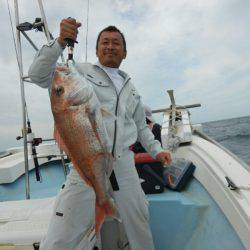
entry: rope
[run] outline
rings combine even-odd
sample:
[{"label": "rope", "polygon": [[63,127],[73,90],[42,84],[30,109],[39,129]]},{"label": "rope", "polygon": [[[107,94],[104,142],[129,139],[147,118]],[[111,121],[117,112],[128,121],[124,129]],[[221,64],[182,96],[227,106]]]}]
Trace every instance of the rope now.
[{"label": "rope", "polygon": [[89,21],[89,0],[87,0],[87,17],[86,24],[87,24],[86,31],[86,36],[85,45],[86,43],[85,52],[85,62],[87,62],[88,56],[88,35]]}]

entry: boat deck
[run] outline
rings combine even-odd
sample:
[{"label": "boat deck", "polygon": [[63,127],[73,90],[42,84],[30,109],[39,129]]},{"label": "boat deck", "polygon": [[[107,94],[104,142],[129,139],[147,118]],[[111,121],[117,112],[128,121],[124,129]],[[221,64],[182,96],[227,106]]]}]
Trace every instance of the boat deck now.
[{"label": "boat deck", "polygon": [[[217,205],[207,192],[197,180],[193,179],[186,188],[185,190],[179,193],[168,189],[164,193],[151,195],[147,195],[150,205],[150,223],[152,230],[156,249],[217,249],[244,249],[242,243],[232,227]],[[5,243],[28,244],[32,242],[38,242],[45,235],[51,214],[54,201],[54,197],[65,180],[63,170],[59,162],[50,162],[41,166],[41,174],[43,178],[41,183],[35,180],[35,173],[33,169],[30,173],[31,200],[25,201],[24,192],[25,185],[23,176],[11,184],[4,184],[0,185],[0,201],[7,201],[0,204],[0,242]]]}]

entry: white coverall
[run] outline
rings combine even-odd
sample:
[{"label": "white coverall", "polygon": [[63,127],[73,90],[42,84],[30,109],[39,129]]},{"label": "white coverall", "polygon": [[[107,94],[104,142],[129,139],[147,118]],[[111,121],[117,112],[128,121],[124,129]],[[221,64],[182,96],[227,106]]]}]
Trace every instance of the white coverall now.
[{"label": "white coverall", "polygon": [[[122,249],[141,250],[153,250],[154,248],[149,222],[148,202],[141,187],[135,165],[133,152],[129,150],[129,146],[133,144],[138,138],[145,149],[154,157],[163,150],[162,149],[159,142],[155,140],[151,131],[147,126],[145,120],[145,114],[141,99],[129,77],[125,72],[119,70],[119,74],[124,78],[124,84],[119,94],[112,81],[105,71],[100,66],[87,63],[76,64],[78,71],[91,83],[102,106],[111,113],[116,116],[116,120],[107,120],[110,118],[104,118],[104,122],[111,141],[113,141],[114,169],[115,175],[120,189],[111,193],[118,208],[126,234],[128,241],[128,247]],[[60,191],[56,199],[53,213],[46,237],[41,243],[40,250],[91,250],[95,241],[95,237],[93,231],[95,224],[95,194],[93,188],[89,187],[80,177],[73,167],[70,173],[67,177],[66,183]],[[29,76],[33,82],[42,87],[50,89],[56,63],[62,51],[62,49],[56,40],[48,45],[44,45],[35,58],[29,70]],[[112,250],[120,249],[127,242],[117,242],[117,248]],[[112,235],[110,235],[110,240],[112,243]],[[114,242],[110,245],[114,246]]]}]

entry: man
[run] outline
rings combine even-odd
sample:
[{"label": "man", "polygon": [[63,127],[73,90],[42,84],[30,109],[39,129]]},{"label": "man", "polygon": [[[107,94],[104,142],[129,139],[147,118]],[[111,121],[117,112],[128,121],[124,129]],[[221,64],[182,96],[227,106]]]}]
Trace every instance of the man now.
[{"label": "man", "polygon": [[[112,152],[114,159],[114,173],[112,181],[114,191],[113,196],[123,223],[129,243],[129,248],[133,250],[150,250],[154,249],[152,237],[148,222],[148,204],[140,185],[139,179],[134,164],[134,156],[129,148],[138,138],[146,150],[155,158],[165,163],[170,163],[171,157],[169,153],[163,151],[159,143],[155,141],[152,133],[145,123],[145,114],[140,97],[132,84],[129,76],[119,69],[122,60],[126,58],[126,42],[122,33],[115,26],[110,26],[100,32],[97,39],[96,52],[99,61],[95,64],[85,63],[75,65],[79,72],[91,83],[102,106],[117,117],[115,121],[109,117],[103,119],[110,138],[113,143]],[[57,197],[51,221],[46,238],[41,244],[41,250],[59,250],[91,249],[91,240],[87,237],[95,223],[95,192],[79,176],[73,167],[64,186]],[[78,31],[81,24],[72,19],[63,19],[60,24],[60,34],[58,38],[48,45],[44,45],[34,60],[29,71],[29,76],[33,82],[44,88],[50,88],[56,63],[66,45],[65,38],[76,40]]]},{"label": "man", "polygon": [[[155,121],[152,115],[152,112],[149,106],[145,105],[144,104],[144,109],[146,117],[146,123],[151,130],[154,136],[155,140],[158,140],[161,144],[161,124],[160,126],[157,122],[156,124]],[[147,151],[143,148],[143,147],[139,141],[138,141],[130,148],[132,149],[134,153],[142,153]]]}]

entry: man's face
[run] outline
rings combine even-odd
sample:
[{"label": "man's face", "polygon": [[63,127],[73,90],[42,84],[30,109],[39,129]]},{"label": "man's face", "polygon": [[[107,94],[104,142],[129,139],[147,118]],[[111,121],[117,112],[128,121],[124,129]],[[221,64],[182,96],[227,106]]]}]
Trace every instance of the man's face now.
[{"label": "man's face", "polygon": [[119,67],[122,61],[126,56],[126,52],[124,52],[124,47],[122,37],[120,33],[118,32],[114,32],[104,31],[106,32],[102,32],[98,43],[98,48],[96,52],[96,54],[101,64],[108,67],[117,68]]}]

